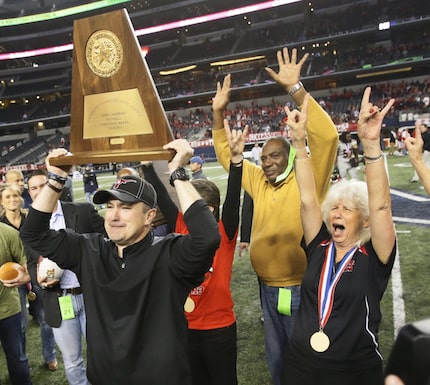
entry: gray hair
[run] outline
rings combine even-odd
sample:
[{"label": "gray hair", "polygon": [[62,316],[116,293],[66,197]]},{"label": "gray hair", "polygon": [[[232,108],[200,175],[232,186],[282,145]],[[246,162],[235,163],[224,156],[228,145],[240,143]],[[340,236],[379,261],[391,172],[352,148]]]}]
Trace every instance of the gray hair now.
[{"label": "gray hair", "polygon": [[[368,195],[367,186],[365,182],[354,180],[343,180],[331,186],[321,206],[322,218],[329,231],[331,231],[328,221],[329,214],[333,206],[340,202],[342,202],[351,208],[358,209],[361,213],[363,219],[366,220],[369,218],[369,214]],[[360,234],[360,245],[366,242],[370,239],[370,227],[363,227]]]}]

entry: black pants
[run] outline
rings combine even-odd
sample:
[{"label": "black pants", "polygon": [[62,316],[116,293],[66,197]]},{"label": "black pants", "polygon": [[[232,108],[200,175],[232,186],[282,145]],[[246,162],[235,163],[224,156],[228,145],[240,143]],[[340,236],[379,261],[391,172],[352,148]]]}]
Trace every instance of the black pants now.
[{"label": "black pants", "polygon": [[333,370],[313,369],[306,366],[306,364],[299,366],[292,363],[288,362],[283,371],[282,378],[282,385],[312,385],[310,384],[320,385],[384,385],[382,364],[375,367],[365,369]]},{"label": "black pants", "polygon": [[189,357],[193,380],[193,385],[237,385],[237,374],[236,370],[237,356],[237,339],[236,322],[233,325],[223,328],[208,330],[188,330]]}]

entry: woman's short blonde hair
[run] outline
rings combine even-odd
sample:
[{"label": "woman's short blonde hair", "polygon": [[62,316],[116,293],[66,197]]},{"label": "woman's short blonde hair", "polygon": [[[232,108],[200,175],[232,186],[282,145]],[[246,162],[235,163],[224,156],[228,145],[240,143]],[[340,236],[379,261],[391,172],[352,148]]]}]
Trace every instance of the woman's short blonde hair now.
[{"label": "woman's short blonde hair", "polygon": [[[3,196],[3,192],[9,190],[17,193],[21,200],[21,205],[23,208],[24,204],[24,200],[22,197],[21,191],[20,191],[19,187],[14,184],[8,183],[2,183],[4,184],[0,184],[0,203],[1,203]],[[0,205],[0,216],[3,216],[5,212],[5,211],[2,205]]]},{"label": "woman's short blonde hair", "polygon": [[[329,190],[321,206],[322,218],[330,232],[331,230],[328,221],[329,215],[331,208],[340,202],[344,203],[347,206],[359,210],[361,213],[363,221],[369,218],[368,193],[367,186],[365,182],[354,180],[343,180],[332,185]],[[369,227],[363,227],[360,236],[360,244],[367,242],[370,238],[370,231]]]}]

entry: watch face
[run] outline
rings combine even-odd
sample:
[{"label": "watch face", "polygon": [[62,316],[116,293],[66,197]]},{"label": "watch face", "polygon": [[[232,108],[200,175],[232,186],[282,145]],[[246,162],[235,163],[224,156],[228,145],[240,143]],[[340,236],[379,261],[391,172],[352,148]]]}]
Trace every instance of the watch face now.
[{"label": "watch face", "polygon": [[178,169],[176,170],[177,178],[177,179],[184,180],[188,179],[188,176],[185,169],[181,168],[182,169]]},{"label": "watch face", "polygon": [[184,180],[189,180],[189,177],[187,171],[183,168],[177,168],[171,175],[170,179],[170,183],[173,187],[173,182],[176,180],[181,180],[186,181]]}]

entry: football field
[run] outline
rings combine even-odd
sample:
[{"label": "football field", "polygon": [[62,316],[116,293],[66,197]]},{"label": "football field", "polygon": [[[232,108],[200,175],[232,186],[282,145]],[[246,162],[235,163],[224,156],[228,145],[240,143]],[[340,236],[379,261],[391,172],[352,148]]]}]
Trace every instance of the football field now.
[{"label": "football field", "polygon": [[[427,279],[430,275],[430,254],[428,247],[430,236],[430,197],[426,195],[420,183],[409,183],[413,170],[407,157],[386,157],[387,167],[389,173],[392,191],[393,211],[398,240],[398,254],[389,285],[382,301],[382,310],[383,318],[379,335],[382,354],[387,359],[398,329],[406,323],[430,317],[430,299]],[[270,380],[265,359],[263,329],[260,319],[261,315],[257,279],[250,263],[249,257],[246,253],[240,258],[236,255],[233,267],[232,289],[238,326],[238,367],[239,383],[249,385],[270,385]],[[30,362],[33,384],[38,385],[67,385],[62,362],[59,352],[59,371],[50,373],[44,366],[41,353],[39,331],[37,324],[30,319],[27,340],[27,352]],[[204,163],[204,173],[219,186],[222,194],[221,201],[224,201],[227,175],[219,163]],[[0,381],[2,385],[9,384],[3,351],[0,349]],[[111,173],[97,174],[100,188],[110,188],[114,178]],[[73,180],[75,202],[84,201],[82,180]]]}]

